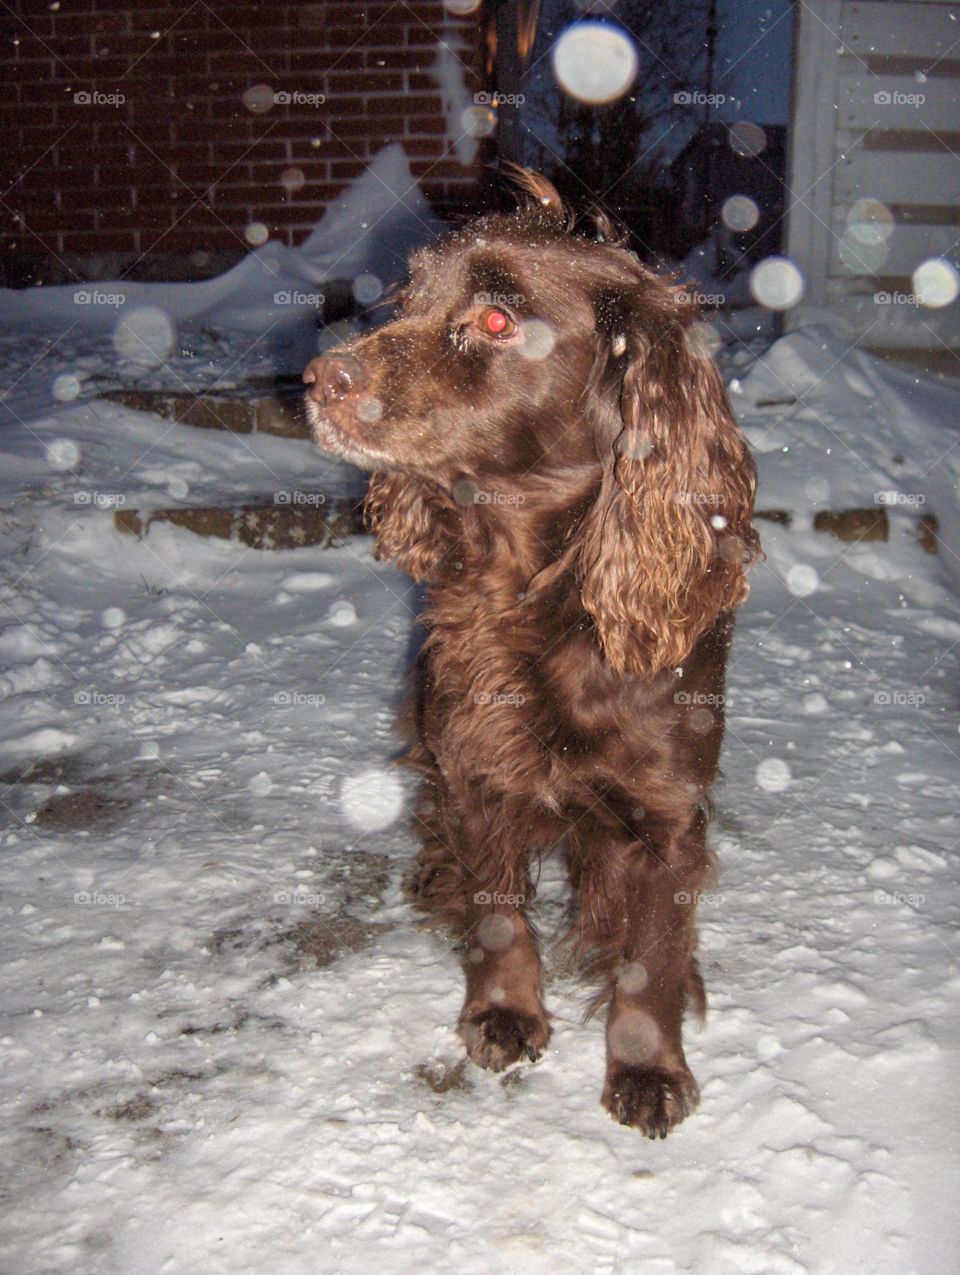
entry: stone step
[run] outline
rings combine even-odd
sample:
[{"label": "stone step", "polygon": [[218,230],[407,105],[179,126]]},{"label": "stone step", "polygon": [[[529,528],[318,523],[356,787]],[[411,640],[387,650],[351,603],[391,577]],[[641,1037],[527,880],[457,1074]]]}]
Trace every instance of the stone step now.
[{"label": "stone step", "polygon": [[131,509],[114,510],[114,524],[121,532],[143,538],[154,525],[165,523],[180,527],[202,536],[235,541],[256,549],[288,549],[319,545],[329,547],[362,530],[360,503],[348,500],[327,501],[319,493],[315,502],[245,505],[231,508],[215,507],[179,507],[141,512]]},{"label": "stone step", "polygon": [[196,394],[136,389],[123,389],[103,391],[101,398],[136,410],[155,414],[167,420],[199,428],[220,430],[232,433],[264,433],[282,437],[307,439],[309,435],[302,399],[303,386],[293,382],[277,386],[273,381],[263,386],[263,393],[257,393],[258,385],[252,384],[253,394],[224,393]]},{"label": "stone step", "polygon": [[[186,529],[198,535],[236,541],[257,549],[278,549],[335,544],[345,537],[362,532],[362,499],[340,498],[328,500],[323,494],[297,492],[273,503],[220,507],[187,506],[141,512],[131,509],[114,510],[114,524],[120,531],[143,538],[152,524],[167,523]],[[890,541],[891,525],[885,506],[819,512],[814,516],[813,529],[846,542]],[[939,525],[935,515],[929,513],[896,520],[901,529],[929,553],[938,553]],[[756,510],[754,519],[790,528],[795,517],[789,510]]]}]

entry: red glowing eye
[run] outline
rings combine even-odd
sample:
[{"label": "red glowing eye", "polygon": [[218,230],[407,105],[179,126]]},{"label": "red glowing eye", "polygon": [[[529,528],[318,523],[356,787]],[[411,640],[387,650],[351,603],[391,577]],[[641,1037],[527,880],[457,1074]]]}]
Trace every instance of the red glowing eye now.
[{"label": "red glowing eye", "polygon": [[486,330],[492,334],[499,335],[506,331],[511,322],[509,316],[499,310],[491,310],[486,314],[484,322]]}]

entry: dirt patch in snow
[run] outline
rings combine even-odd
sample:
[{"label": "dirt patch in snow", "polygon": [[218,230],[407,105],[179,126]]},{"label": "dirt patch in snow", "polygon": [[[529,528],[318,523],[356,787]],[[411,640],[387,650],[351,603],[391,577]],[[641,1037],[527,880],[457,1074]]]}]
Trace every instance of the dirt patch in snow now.
[{"label": "dirt patch in snow", "polygon": [[98,1110],[95,1114],[117,1121],[137,1122],[152,1116],[158,1110],[155,1102],[145,1094],[138,1094],[125,1101]]},{"label": "dirt patch in snow", "polygon": [[53,831],[93,831],[113,826],[120,822],[132,803],[126,799],[113,796],[98,788],[86,788],[77,792],[53,796],[37,810],[33,822],[39,827]]},{"label": "dirt patch in snow", "polygon": [[419,1064],[414,1070],[414,1075],[418,1081],[436,1094],[445,1094],[452,1091],[469,1091],[474,1087],[468,1069],[471,1065],[465,1056],[455,1062],[439,1059],[435,1059]]},{"label": "dirt patch in snow", "polygon": [[343,913],[304,920],[278,937],[276,941],[289,944],[291,963],[297,970],[324,968],[332,964],[344,953],[361,950],[372,943],[377,934],[385,932],[388,927],[364,921]]}]

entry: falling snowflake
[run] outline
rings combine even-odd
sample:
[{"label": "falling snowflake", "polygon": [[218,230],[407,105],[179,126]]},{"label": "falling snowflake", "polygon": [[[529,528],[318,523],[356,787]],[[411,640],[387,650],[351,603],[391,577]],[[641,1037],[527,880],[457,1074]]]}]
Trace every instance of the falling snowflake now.
[{"label": "falling snowflake", "polygon": [[389,827],[400,815],[403,804],[403,789],[395,772],[369,767],[345,779],[341,787],[340,804],[344,815],[352,825],[364,831],[378,831]]},{"label": "falling snowflake", "polygon": [[759,762],[755,773],[757,785],[765,792],[775,793],[783,791],[792,783],[792,777],[790,769],[786,762],[777,758],[769,758]]}]

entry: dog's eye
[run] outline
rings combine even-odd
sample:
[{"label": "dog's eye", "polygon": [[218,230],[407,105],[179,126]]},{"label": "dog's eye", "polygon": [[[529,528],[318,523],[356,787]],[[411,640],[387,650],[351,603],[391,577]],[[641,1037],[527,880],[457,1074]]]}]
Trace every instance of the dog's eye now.
[{"label": "dog's eye", "polygon": [[511,337],[518,330],[518,325],[515,319],[503,310],[496,307],[486,307],[479,316],[479,324],[483,332],[487,335],[500,339]]}]

